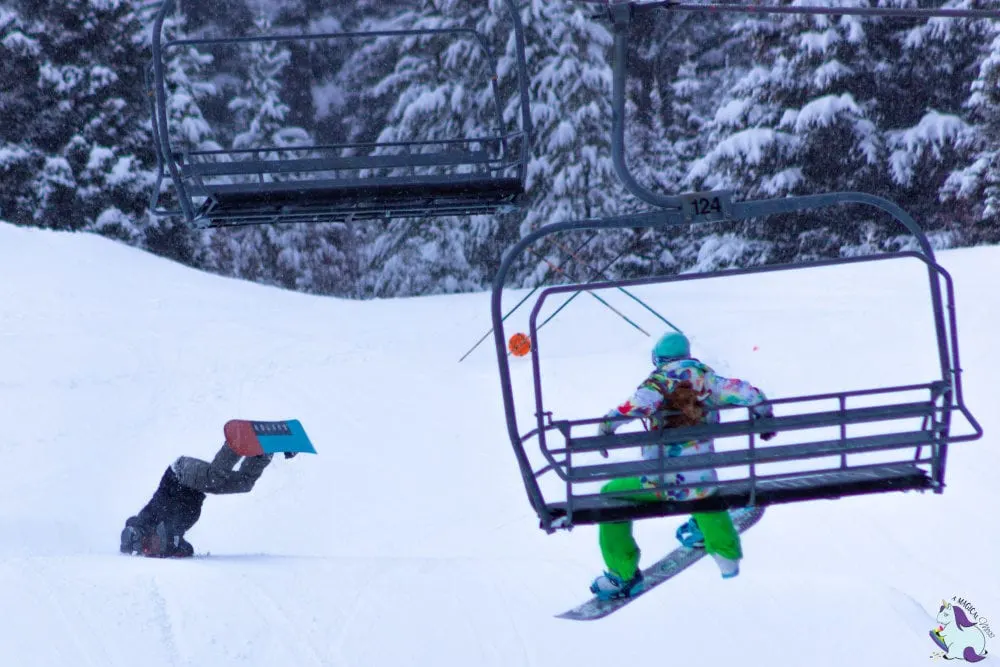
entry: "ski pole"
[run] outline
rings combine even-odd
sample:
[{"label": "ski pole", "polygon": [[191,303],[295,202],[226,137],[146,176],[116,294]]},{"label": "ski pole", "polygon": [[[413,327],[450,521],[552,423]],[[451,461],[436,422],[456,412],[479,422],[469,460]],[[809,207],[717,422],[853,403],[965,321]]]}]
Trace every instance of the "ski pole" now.
[{"label": "ski pole", "polygon": [[[658,318],[676,331],[681,332],[679,328],[670,322],[655,310],[625,288],[618,287],[619,290],[637,302],[653,314]],[[572,251],[568,251],[573,258],[585,266],[589,266],[589,264],[581,259]],[[553,239],[553,243],[565,251],[568,250],[564,246],[557,241]],[[601,272],[601,277],[606,277],[606,272]]]},{"label": "ski pole", "polygon": [[[495,331],[491,328],[459,359],[459,363],[466,358],[483,342]],[[505,321],[507,318],[539,289],[542,285],[538,285],[533,289],[504,316],[501,321]]]},{"label": "ski pole", "polygon": [[[549,275],[551,268],[542,278],[539,285],[534,288],[506,314],[502,317],[501,321],[505,321],[512,314],[536,292],[541,287],[543,282]],[[491,327],[476,344],[461,357],[459,363],[467,357],[484,341],[494,332],[494,328]],[[575,250],[578,252],[591,242],[598,234],[596,231]]]},{"label": "ski pole", "polygon": [[[638,325],[612,306],[603,298],[591,291],[587,290],[587,292],[601,303],[618,315],[624,320],[643,333],[649,336],[651,335]],[[548,264],[559,273],[572,280],[571,276],[562,268],[552,265],[550,261],[533,250],[531,252],[540,259]]]},{"label": "ski pole", "polygon": [[[611,266],[632,249],[637,242],[637,240],[615,257],[606,265],[595,274],[586,282],[595,282],[597,278],[601,277]],[[557,309],[536,328],[536,332],[540,329],[553,318],[574,299],[582,292],[578,291],[571,296]]]}]

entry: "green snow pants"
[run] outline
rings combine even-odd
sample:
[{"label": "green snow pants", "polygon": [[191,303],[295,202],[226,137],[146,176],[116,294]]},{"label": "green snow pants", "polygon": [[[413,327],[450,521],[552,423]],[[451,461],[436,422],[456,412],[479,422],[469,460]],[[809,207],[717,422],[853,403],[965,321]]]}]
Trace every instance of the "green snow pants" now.
[{"label": "green snow pants", "polygon": [[[633,536],[633,521],[605,523],[598,524],[599,544],[607,570],[627,581],[634,577],[639,564],[640,550]],[[697,513],[692,514],[704,537],[706,553],[717,553],[721,556],[730,559],[742,559],[741,539],[728,512]],[[641,478],[636,477],[611,480],[603,486],[601,492],[605,494],[613,494],[619,492],[643,489]],[[629,494],[624,497],[639,501],[658,501],[654,491],[646,494]]]}]

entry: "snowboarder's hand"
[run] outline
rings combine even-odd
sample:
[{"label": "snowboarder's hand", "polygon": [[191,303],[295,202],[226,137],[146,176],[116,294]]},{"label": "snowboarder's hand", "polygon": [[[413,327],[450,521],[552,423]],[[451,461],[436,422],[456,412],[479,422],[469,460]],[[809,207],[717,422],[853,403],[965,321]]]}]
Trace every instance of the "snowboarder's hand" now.
[{"label": "snowboarder's hand", "polygon": [[284,452],[284,458],[286,459],[290,459],[296,456],[298,452]]},{"label": "snowboarder's hand", "polygon": [[[757,421],[761,419],[770,419],[774,417],[773,410],[769,405],[751,411],[751,417],[752,421]],[[759,434],[762,440],[767,441],[775,437],[777,433],[775,432],[766,432]]]},{"label": "snowboarder's hand", "polygon": [[[613,423],[609,421],[606,421],[599,424],[597,431],[599,436],[606,436],[614,434],[614,427]],[[609,454],[606,449],[601,449],[600,452],[603,458],[608,458]]]}]

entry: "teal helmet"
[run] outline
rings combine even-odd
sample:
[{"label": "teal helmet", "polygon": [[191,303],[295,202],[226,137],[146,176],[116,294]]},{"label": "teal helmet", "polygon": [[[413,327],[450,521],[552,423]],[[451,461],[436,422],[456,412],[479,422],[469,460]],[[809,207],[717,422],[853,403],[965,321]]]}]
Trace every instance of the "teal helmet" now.
[{"label": "teal helmet", "polygon": [[652,352],[652,359],[654,366],[659,366],[671,360],[686,358],[690,357],[690,344],[688,338],[679,332],[668,332],[659,339],[654,346]]}]

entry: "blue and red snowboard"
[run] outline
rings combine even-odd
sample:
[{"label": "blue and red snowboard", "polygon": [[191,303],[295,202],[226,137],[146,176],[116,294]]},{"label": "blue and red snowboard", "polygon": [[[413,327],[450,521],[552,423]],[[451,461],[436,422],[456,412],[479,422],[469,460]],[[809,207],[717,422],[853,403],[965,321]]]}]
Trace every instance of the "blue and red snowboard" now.
[{"label": "blue and red snowboard", "polygon": [[230,420],[224,426],[224,435],[229,447],[241,456],[256,456],[281,452],[294,454],[301,453],[317,453],[300,422],[296,420],[273,421]]}]

